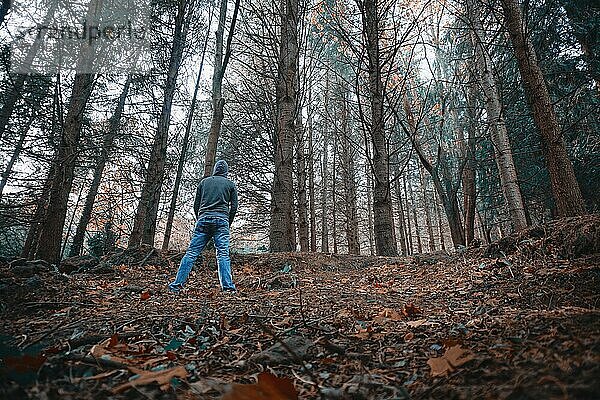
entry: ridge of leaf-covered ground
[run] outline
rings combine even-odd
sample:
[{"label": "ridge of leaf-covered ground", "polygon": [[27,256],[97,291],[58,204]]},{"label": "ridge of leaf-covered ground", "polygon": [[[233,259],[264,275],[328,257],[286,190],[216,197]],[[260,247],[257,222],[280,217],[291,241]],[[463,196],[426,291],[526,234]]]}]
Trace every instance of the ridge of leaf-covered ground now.
[{"label": "ridge of leaf-covered ground", "polygon": [[[600,255],[597,250],[598,218],[569,221],[542,234],[538,231],[486,249],[395,258],[297,253],[234,255],[233,268],[239,294],[235,296],[220,293],[212,256],[198,264],[183,295],[173,296],[164,289],[175,273],[180,255],[166,254],[147,248],[112,256],[85,269],[85,258],[61,267],[62,273],[47,265],[15,260],[0,265],[0,398],[123,399],[291,399],[424,399],[428,398],[451,399],[590,399],[600,397],[600,313],[599,309]],[[560,232],[573,236],[574,245],[559,237]]]}]

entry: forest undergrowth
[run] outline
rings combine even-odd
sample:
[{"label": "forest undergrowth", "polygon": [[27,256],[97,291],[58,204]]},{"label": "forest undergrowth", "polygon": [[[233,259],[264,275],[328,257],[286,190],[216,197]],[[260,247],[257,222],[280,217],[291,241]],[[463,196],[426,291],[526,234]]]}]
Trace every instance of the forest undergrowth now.
[{"label": "forest undergrowth", "polygon": [[214,258],[209,255],[197,264],[183,295],[168,294],[166,284],[173,278],[181,255],[143,247],[107,256],[101,261],[83,257],[66,260],[58,270],[40,261],[6,260],[0,268],[1,329],[0,346],[0,397],[8,399],[214,399],[320,399],[591,399],[600,397],[600,312],[599,307],[600,257],[600,216],[590,216],[554,222],[548,226],[533,228],[485,248],[390,258],[386,257],[293,253],[233,255],[232,267],[239,294],[230,296],[219,291]]}]

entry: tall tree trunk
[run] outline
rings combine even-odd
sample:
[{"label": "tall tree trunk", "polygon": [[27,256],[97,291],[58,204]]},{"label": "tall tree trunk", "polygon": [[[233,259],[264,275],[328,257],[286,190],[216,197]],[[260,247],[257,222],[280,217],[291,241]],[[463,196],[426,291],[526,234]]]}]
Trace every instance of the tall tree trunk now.
[{"label": "tall tree trunk", "polygon": [[415,230],[415,236],[417,244],[417,253],[423,253],[421,238],[420,230],[417,212],[416,213],[417,205],[415,199],[415,194],[412,185],[409,181],[410,204],[410,208],[413,218]]},{"label": "tall tree trunk", "polygon": [[331,196],[331,201],[332,228],[333,248],[333,253],[336,254],[338,253],[337,226],[337,203],[336,198],[337,182],[337,135],[337,127],[334,133],[334,142],[332,148],[333,153],[332,158],[332,173]]},{"label": "tall tree trunk", "polygon": [[222,83],[224,76],[231,54],[231,44],[239,10],[240,0],[236,0],[229,32],[226,45],[225,54],[223,52],[223,42],[228,0],[221,0],[219,19],[216,35],[216,41],[215,60],[213,70],[212,93],[212,106],[213,110],[211,122],[211,126],[207,142],[204,167],[204,177],[212,175],[212,170],[215,162],[217,146],[224,114],[224,110],[225,100],[222,96]]},{"label": "tall tree trunk", "polygon": [[402,178],[403,184],[403,198],[405,199],[405,203],[404,208],[406,211],[407,235],[407,239],[408,251],[407,255],[410,255],[414,253],[413,241],[412,226],[410,215],[410,210],[409,197],[407,187],[407,182],[405,178]]},{"label": "tall tree trunk", "polygon": [[[316,209],[315,176],[314,165],[315,161],[314,156],[313,132],[312,115],[309,111],[308,132],[309,162],[308,169],[309,191],[309,207],[310,229],[310,252],[316,252]],[[310,91],[309,93],[309,105],[310,103]]]},{"label": "tall tree trunk", "polygon": [[[173,191],[172,195],[163,239],[162,250],[166,250],[168,249],[171,236],[174,217],[177,204],[177,200],[183,174],[183,170],[186,160],[192,124],[196,107],[198,90],[199,90],[204,61],[209,37],[209,34],[207,33],[204,41],[199,69],[197,75],[193,95],[187,117],[185,130],[182,142],[181,150],[178,162]],[[212,20],[212,7],[209,11],[209,15],[208,26],[210,27]]]},{"label": "tall tree trunk", "polygon": [[[329,224],[328,219],[329,211],[327,207],[327,203],[328,193],[327,189],[328,185],[328,152],[329,142],[328,144],[329,134],[327,124],[323,128],[323,153],[321,167],[321,234],[321,252],[325,253],[329,253]],[[328,109],[327,104],[327,98],[326,96],[325,104],[326,104],[325,109]]]},{"label": "tall tree trunk", "polygon": [[85,108],[94,86],[94,76],[90,74],[78,74],[75,77],[57,155],[54,161],[55,163],[52,181],[49,191],[49,198],[45,216],[41,228],[35,257],[57,264],[60,260],[63,229],[66,217],[69,194],[72,186],[77,156],[77,152]]},{"label": "tall tree trunk", "polygon": [[[462,173],[463,199],[465,234],[465,242],[468,247],[474,240],[476,200],[476,188],[475,183],[476,177],[475,154],[476,126],[477,122],[475,108],[475,85],[470,85],[467,95],[467,113],[468,117],[467,138],[465,148],[465,164]],[[476,77],[472,76],[473,80]]]},{"label": "tall tree trunk", "polygon": [[527,227],[524,204],[519,185],[510,142],[502,110],[499,93],[492,67],[492,60],[483,44],[485,31],[480,20],[481,14],[476,3],[479,0],[473,0],[473,29],[471,33],[471,41],[476,55],[479,80],[485,99],[485,104],[490,131],[490,135],[494,150],[495,158],[500,178],[501,185],[509,216],[514,230],[519,231]]},{"label": "tall tree trunk", "polygon": [[421,192],[422,196],[428,235],[428,243],[429,251],[436,251],[435,240],[433,230],[432,219],[430,207],[430,201],[428,201],[427,188],[427,183],[423,169],[423,165],[419,165],[419,177],[421,188]]},{"label": "tall tree trunk", "polygon": [[293,155],[295,136],[295,122],[297,110],[298,82],[297,74],[299,58],[298,41],[298,0],[282,0],[282,19],[278,68],[278,75],[276,88],[277,124],[274,140],[274,154],[275,168],[272,192],[270,231],[270,252],[295,251],[294,241],[295,243],[293,220]]},{"label": "tall tree trunk", "polygon": [[446,250],[445,244],[444,231],[443,223],[441,214],[440,209],[441,205],[439,203],[436,198],[435,205],[436,215],[438,223],[438,228],[440,239],[440,245],[442,250]]},{"label": "tall tree trunk", "polygon": [[69,256],[75,256],[80,254],[83,246],[86,229],[92,215],[93,207],[100,185],[104,169],[113,147],[115,139],[118,133],[121,117],[123,112],[131,81],[131,76],[128,76],[123,88],[114,112],[110,120],[108,131],[104,136],[101,151],[94,170],[93,179],[87,194],[81,216],[77,226],[75,235],[69,252]]},{"label": "tall tree trunk", "polygon": [[187,0],[179,0],[177,14],[175,20],[175,28],[164,92],[164,97],[160,116],[147,168],[145,180],[136,212],[134,224],[128,244],[129,248],[138,246],[142,243],[153,246],[156,230],[156,223],[165,170],[168,133],[170,124],[172,103],[176,88],[176,82],[182,58],[189,23],[187,15]]},{"label": "tall tree trunk", "polygon": [[399,226],[400,238],[401,252],[403,256],[409,255],[407,247],[407,237],[405,215],[403,201],[402,189],[400,183],[401,181],[399,176],[400,172],[400,168],[397,164],[396,171],[397,178],[395,181],[396,194],[398,206],[398,214]]},{"label": "tall tree trunk", "polygon": [[366,35],[367,41],[370,104],[371,118],[370,135],[373,147],[372,164],[374,178],[373,201],[374,225],[374,232],[377,255],[386,256],[397,256],[397,245],[395,239],[389,176],[389,161],[384,122],[384,88],[381,74],[382,64],[379,39],[380,39],[378,0],[364,0],[358,4],[361,9],[363,21],[363,30]]},{"label": "tall tree trunk", "polygon": [[540,131],[554,199],[559,217],[574,216],[585,214],[585,207],[580,189],[574,173],[573,166],[568,156],[565,143],[551,99],[531,41],[525,34],[523,18],[519,6],[515,0],[502,0],[501,2],[505,18],[506,27],[510,36],[519,68],[526,96],[536,124]]},{"label": "tall tree trunk", "polygon": [[33,259],[36,253],[40,231],[46,211],[51,186],[54,174],[54,170],[56,163],[53,162],[50,167],[41,192],[39,197],[36,201],[35,206],[35,211],[33,216],[31,219],[31,224],[28,230],[22,251],[21,252],[21,257],[28,259]]},{"label": "tall tree trunk", "polygon": [[349,254],[360,254],[360,244],[358,234],[357,190],[356,189],[356,181],[354,160],[355,152],[353,151],[349,136],[350,134],[348,124],[348,91],[342,86],[342,93],[341,104],[342,108],[341,121],[342,126],[341,129],[341,168],[344,198],[344,220],[345,231]]},{"label": "tall tree trunk", "polygon": [[367,217],[368,229],[369,251],[370,256],[375,254],[374,232],[373,209],[372,202],[373,196],[373,190],[372,171],[369,165],[368,159],[365,165],[366,169],[367,185],[366,198],[367,196]]},{"label": "tall tree trunk", "polygon": [[306,181],[307,181],[305,144],[304,137],[304,132],[300,112],[297,118],[297,147],[296,145],[297,175],[298,188],[297,192],[298,234],[301,252],[309,252],[309,229],[307,215],[308,206]]}]

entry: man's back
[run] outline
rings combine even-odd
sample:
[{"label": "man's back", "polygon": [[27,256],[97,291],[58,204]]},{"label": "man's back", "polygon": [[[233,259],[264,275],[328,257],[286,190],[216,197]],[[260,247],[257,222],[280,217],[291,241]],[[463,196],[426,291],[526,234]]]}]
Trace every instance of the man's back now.
[{"label": "man's back", "polygon": [[238,203],[237,194],[237,190],[234,183],[230,180],[226,178],[228,170],[227,164],[220,159],[215,166],[215,171],[213,175],[202,180],[199,185],[197,191],[194,206],[195,214],[197,218],[208,217],[218,217],[226,219],[231,223],[237,210]]}]

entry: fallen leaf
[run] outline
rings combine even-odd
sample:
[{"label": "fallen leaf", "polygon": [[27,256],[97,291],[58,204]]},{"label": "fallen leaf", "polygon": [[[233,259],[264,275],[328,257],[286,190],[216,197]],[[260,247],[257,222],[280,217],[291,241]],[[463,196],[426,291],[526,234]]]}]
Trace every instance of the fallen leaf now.
[{"label": "fallen leaf", "polygon": [[409,332],[404,335],[404,341],[407,342],[413,339],[414,337],[414,333],[410,332]]},{"label": "fallen leaf", "polygon": [[298,400],[298,394],[291,380],[287,378],[280,378],[267,372],[263,372],[258,375],[258,382],[255,384],[233,384],[230,390],[222,396],[222,400]]},{"label": "fallen leaf", "polygon": [[146,300],[150,298],[150,293],[145,291],[146,292],[142,292],[140,296],[141,300]]},{"label": "fallen leaf", "polygon": [[179,378],[183,379],[187,377],[187,372],[184,366],[180,366],[169,369],[152,372],[140,371],[139,377],[116,387],[111,390],[114,394],[121,393],[126,390],[133,387],[146,385],[156,383],[160,385],[161,390],[166,391],[170,386],[172,378]]},{"label": "fallen leaf", "polygon": [[383,323],[387,321],[399,321],[403,319],[402,315],[396,311],[392,309],[387,308],[383,310],[373,319],[374,322],[379,324]]},{"label": "fallen leaf", "polygon": [[404,316],[410,317],[422,314],[422,310],[413,304],[411,303],[404,306],[402,312]]},{"label": "fallen leaf", "polygon": [[452,367],[444,357],[437,357],[435,358],[431,358],[426,362],[431,368],[431,373],[432,377],[441,376],[445,376],[454,369]]},{"label": "fallen leaf", "polygon": [[424,324],[427,322],[427,319],[418,319],[420,320],[411,321],[407,321],[406,324],[411,327],[415,328]]},{"label": "fallen leaf", "polygon": [[461,345],[455,345],[446,350],[443,356],[440,357],[430,358],[427,363],[431,368],[431,374],[433,377],[438,376],[444,376],[451,372],[456,368],[474,359],[474,355],[470,350],[461,348]]},{"label": "fallen leaf", "polygon": [[460,345],[455,345],[446,350],[444,356],[453,367],[457,367],[462,365],[469,361],[474,359],[474,355],[471,351],[466,349],[462,349]]}]

